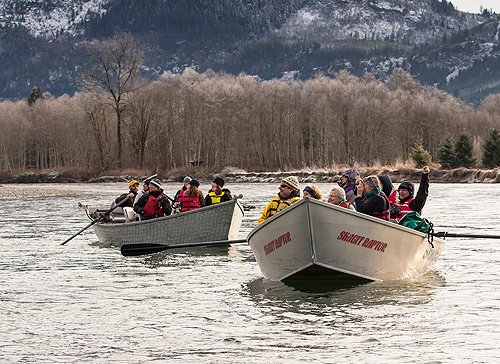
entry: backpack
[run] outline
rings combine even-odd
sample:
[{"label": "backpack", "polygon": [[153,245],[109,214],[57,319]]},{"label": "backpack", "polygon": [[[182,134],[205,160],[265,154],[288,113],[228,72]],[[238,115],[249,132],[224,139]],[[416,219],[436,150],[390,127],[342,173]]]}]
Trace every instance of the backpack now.
[{"label": "backpack", "polygon": [[400,219],[398,223],[403,226],[416,230],[426,233],[431,233],[432,235],[433,229],[433,223],[427,219],[420,216],[417,212],[413,211],[406,214]]}]

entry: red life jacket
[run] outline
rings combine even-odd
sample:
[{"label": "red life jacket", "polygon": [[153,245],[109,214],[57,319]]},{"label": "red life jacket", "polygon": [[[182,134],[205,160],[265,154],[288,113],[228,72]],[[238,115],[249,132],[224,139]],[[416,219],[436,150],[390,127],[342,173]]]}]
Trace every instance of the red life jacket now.
[{"label": "red life jacket", "polygon": [[181,212],[190,211],[201,207],[200,201],[199,200],[199,196],[194,197],[190,197],[186,194],[183,195],[183,196],[179,198],[179,202],[181,206]]},{"label": "red life jacket", "polygon": [[148,200],[144,207],[145,212],[144,213],[144,217],[159,217],[164,216],[164,214],[160,204],[157,200],[158,199],[162,197],[161,193],[158,197],[156,197],[151,195],[150,194]]},{"label": "red life jacket", "polygon": [[380,212],[373,212],[373,216],[381,219],[389,221],[390,219],[390,211],[391,210],[387,209]]},{"label": "red life jacket", "polygon": [[182,201],[182,197],[184,196],[188,196],[187,195],[184,189],[181,189],[179,192],[178,198],[177,198],[176,202],[180,202],[179,203]]},{"label": "red life jacket", "polygon": [[387,196],[389,201],[390,205],[392,205],[396,202],[397,190],[396,190],[391,194],[389,195],[391,196]]},{"label": "red life jacket", "polygon": [[[395,205],[400,208],[401,212],[400,214],[396,214],[395,213],[394,218],[398,221],[405,215],[410,212],[411,212],[415,211],[413,210],[409,207],[410,202],[414,200],[413,198],[409,198],[409,199],[404,202],[406,203],[401,204],[400,200],[396,202]],[[421,214],[421,212],[418,213]]]},{"label": "red life jacket", "polygon": [[347,201],[344,200],[344,202],[338,206],[343,207],[349,209],[349,208],[351,205],[351,203]]}]

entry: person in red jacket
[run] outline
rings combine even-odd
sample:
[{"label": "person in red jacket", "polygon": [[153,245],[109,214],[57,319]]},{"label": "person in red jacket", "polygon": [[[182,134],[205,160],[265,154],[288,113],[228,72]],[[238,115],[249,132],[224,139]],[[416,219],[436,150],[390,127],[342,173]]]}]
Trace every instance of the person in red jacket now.
[{"label": "person in red jacket", "polygon": [[179,203],[182,212],[190,211],[198,208],[205,207],[205,202],[203,192],[198,188],[200,184],[197,180],[194,179],[189,182],[189,187],[186,193],[180,197],[177,203]]},{"label": "person in red jacket", "polygon": [[149,192],[142,196],[134,206],[134,211],[141,215],[142,220],[165,216],[171,214],[172,208],[167,198],[163,193],[160,181],[156,179],[152,179],[149,184]]},{"label": "person in red jacket", "polygon": [[426,202],[428,196],[429,182],[429,176],[430,170],[428,166],[423,166],[420,184],[415,198],[413,198],[414,194],[414,186],[412,182],[408,181],[403,181],[398,188],[398,199],[391,207],[391,212],[390,217],[397,222],[405,215],[410,212],[415,211],[420,214]]}]

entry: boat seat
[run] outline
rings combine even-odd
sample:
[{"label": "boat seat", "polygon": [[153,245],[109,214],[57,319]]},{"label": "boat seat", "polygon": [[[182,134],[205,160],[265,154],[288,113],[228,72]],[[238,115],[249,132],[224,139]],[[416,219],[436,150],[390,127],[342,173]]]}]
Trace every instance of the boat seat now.
[{"label": "boat seat", "polygon": [[125,222],[133,222],[137,220],[137,215],[131,207],[124,207],[123,210],[123,214],[125,217]]},{"label": "boat seat", "polygon": [[126,222],[126,219],[124,215],[124,211],[122,207],[117,207],[117,208],[113,210],[110,214],[111,221],[115,222],[120,223]]}]

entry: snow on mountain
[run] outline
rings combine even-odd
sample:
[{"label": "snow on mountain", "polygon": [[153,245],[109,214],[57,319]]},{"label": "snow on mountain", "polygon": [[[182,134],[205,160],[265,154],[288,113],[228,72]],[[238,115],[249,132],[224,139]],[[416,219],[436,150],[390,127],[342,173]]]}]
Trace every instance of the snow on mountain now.
[{"label": "snow on mountain", "polygon": [[466,28],[471,28],[483,22],[484,18],[476,14],[468,14],[464,13],[459,17],[436,13],[427,1],[376,0],[362,1],[327,1],[317,0],[311,2],[293,15],[285,23],[276,33],[283,36],[316,39],[327,41],[349,39],[386,40],[394,40],[412,44],[418,44],[439,38],[446,34]]},{"label": "snow on mountain", "polygon": [[75,34],[79,32],[77,25],[83,22],[88,14],[92,13],[97,14],[103,14],[106,10],[102,7],[108,2],[104,0],[71,0],[65,1],[57,0],[53,1],[39,0],[3,0],[0,4],[0,26],[5,27],[20,26],[25,28],[29,31],[31,35],[38,37],[52,38],[62,33]]}]

